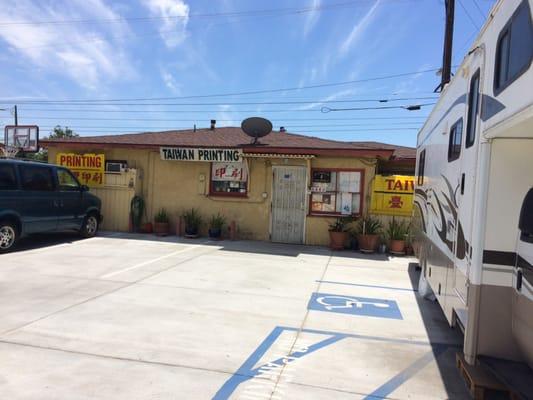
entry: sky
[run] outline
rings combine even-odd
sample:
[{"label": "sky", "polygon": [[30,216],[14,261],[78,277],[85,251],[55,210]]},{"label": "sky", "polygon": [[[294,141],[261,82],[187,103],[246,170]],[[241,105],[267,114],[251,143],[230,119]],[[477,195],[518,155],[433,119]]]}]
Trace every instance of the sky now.
[{"label": "sky", "polygon": [[[444,0],[275,0],[267,2],[247,0],[0,0],[0,109],[0,124],[13,124],[12,106],[17,104],[19,124],[38,124],[43,138],[57,125],[67,126],[83,136],[180,129],[208,127],[211,119],[217,119],[217,126],[239,126],[243,119],[254,115],[269,118],[276,130],[283,126],[290,132],[343,141],[376,141],[411,146],[416,146],[416,136],[437,97],[434,91],[440,79],[436,71],[441,65],[444,30]],[[460,63],[484,22],[494,0],[457,0],[453,54],[453,66]],[[421,104],[421,110],[409,111],[400,107]],[[325,111],[345,108],[364,108],[357,110]]]}]

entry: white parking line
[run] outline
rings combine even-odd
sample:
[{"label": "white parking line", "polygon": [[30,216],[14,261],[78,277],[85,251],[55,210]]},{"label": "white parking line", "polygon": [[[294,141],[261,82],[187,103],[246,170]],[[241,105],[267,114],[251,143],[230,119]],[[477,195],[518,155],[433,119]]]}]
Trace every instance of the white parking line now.
[{"label": "white parking line", "polygon": [[[112,277],[128,271],[136,269],[162,260],[191,250],[198,249],[204,247],[201,245],[198,245],[190,247],[184,249],[173,252],[166,255],[161,256],[154,259],[143,262],[121,270],[112,272],[104,275],[99,278],[104,279]],[[209,243],[209,241],[202,243],[204,244]]]}]

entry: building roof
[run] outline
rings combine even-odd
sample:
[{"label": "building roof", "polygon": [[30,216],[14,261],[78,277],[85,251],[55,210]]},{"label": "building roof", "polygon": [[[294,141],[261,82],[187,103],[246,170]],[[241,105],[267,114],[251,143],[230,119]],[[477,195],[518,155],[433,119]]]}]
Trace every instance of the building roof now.
[{"label": "building roof", "polygon": [[379,157],[389,159],[394,157],[396,151],[402,152],[406,148],[375,142],[348,142],[331,140],[291,133],[275,131],[259,140],[260,145],[251,145],[251,138],[244,133],[240,127],[218,127],[213,130],[208,129],[186,130],[179,130],[125,134],[54,139],[44,139],[39,142],[45,147],[90,148],[104,147],[151,148],[158,148],[162,146],[230,148],[242,148],[245,153],[269,153],[280,154],[285,153],[298,154],[335,155]]},{"label": "building roof", "polygon": [[412,159],[416,160],[416,148],[412,147],[403,146],[384,143],[378,142],[369,141],[367,142],[351,142],[352,144],[356,144],[360,146],[368,146],[368,148],[372,148],[389,149],[393,150],[393,154],[392,158],[400,160],[407,160]]}]

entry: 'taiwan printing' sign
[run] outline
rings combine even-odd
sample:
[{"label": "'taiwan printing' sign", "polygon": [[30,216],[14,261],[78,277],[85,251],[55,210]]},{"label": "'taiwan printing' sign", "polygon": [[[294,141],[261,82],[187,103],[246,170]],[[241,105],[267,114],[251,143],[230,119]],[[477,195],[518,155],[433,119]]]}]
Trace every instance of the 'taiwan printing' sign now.
[{"label": "'taiwan printing' sign", "polygon": [[182,161],[191,161],[214,162],[237,162],[241,161],[242,154],[242,150],[238,149],[227,149],[205,148],[160,147],[161,160]]}]

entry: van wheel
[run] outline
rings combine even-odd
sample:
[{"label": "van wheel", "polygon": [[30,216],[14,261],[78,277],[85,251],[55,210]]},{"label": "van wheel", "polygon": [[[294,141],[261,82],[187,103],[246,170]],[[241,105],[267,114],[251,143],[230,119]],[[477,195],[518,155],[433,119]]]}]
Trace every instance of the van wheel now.
[{"label": "van wheel", "polygon": [[16,225],[10,222],[0,222],[0,253],[8,252],[14,248],[16,243],[18,240],[18,233]]},{"label": "van wheel", "polygon": [[96,214],[89,214],[84,220],[80,233],[82,237],[86,238],[90,238],[95,236],[98,230],[99,225],[98,218]]}]

